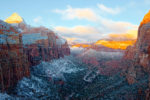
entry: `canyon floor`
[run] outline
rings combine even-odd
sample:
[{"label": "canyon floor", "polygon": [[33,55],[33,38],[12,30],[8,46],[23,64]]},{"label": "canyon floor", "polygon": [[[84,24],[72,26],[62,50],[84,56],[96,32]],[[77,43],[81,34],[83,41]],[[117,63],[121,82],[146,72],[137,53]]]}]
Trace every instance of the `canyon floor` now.
[{"label": "canyon floor", "polygon": [[[104,74],[109,72],[105,72],[111,70],[107,70],[102,73],[101,74],[100,67],[91,65],[83,62],[84,61],[78,60],[82,57],[77,56],[78,53],[76,53],[76,57],[74,53],[69,56],[65,56],[65,58],[62,58],[48,62],[42,62],[38,65],[31,67],[30,72],[31,70],[31,74],[29,78],[24,77],[21,81],[19,81],[13,92],[8,95],[7,93],[0,94],[3,99],[18,100],[138,100],[143,100],[145,96],[145,95],[144,91],[142,91],[138,90],[140,86],[141,90],[145,90],[147,88],[148,80],[147,80],[148,75],[146,75],[138,80],[140,82],[130,85],[129,85],[125,77],[126,76],[121,75],[123,72],[123,68],[121,68],[114,73],[110,74]],[[110,52],[107,52],[108,56],[106,54],[104,58],[102,55],[97,55],[100,62],[100,60],[111,61],[112,58],[117,59],[117,56],[119,59],[123,56],[117,52],[114,53],[110,56]],[[93,53],[88,53],[88,55],[92,54],[93,56]],[[105,66],[101,66],[101,68],[105,68]]]}]

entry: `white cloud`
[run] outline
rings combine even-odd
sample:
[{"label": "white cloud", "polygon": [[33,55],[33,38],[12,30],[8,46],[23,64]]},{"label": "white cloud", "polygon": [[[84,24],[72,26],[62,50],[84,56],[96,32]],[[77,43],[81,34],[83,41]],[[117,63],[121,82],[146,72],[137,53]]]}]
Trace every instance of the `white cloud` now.
[{"label": "white cloud", "polygon": [[59,33],[67,39],[70,38],[68,39],[73,38],[75,38],[71,41],[81,42],[84,42],[95,41],[99,39],[101,39],[99,38],[103,35],[99,33],[101,33],[99,29],[95,27],[87,26],[83,26],[79,25],[81,26],[69,27],[65,27],[61,26],[55,27],[55,31]]},{"label": "white cloud", "polygon": [[35,18],[34,17],[33,22],[36,23],[40,24],[44,21],[42,21],[42,17],[40,16],[39,16]]},{"label": "white cloud", "polygon": [[82,25],[78,26],[72,27],[71,28],[59,26],[54,28],[58,31],[60,31],[64,33],[68,33],[79,34],[81,35],[95,33],[99,33],[100,31],[94,27],[88,26],[80,26]]},{"label": "white cloud", "polygon": [[113,14],[117,14],[121,12],[119,11],[122,9],[118,8],[112,8],[106,7],[106,6],[102,4],[98,4],[98,8],[99,7],[101,11],[103,11],[107,13]]},{"label": "white cloud", "polygon": [[[55,31],[59,33],[66,38],[76,38],[74,39],[70,39],[73,41],[83,42],[96,41],[99,39],[103,38],[109,34],[112,33],[125,33],[129,31],[130,30],[137,30],[138,26],[136,25],[134,25],[128,22],[120,21],[114,21],[110,19],[108,19],[99,15],[92,10],[93,9],[87,8],[73,8],[69,6],[68,5],[67,9],[63,10],[55,10],[56,13],[58,13],[62,14],[63,18],[68,19],[85,19],[91,21],[97,25],[95,26],[89,26],[77,25],[73,27],[69,27],[59,26],[54,27]],[[115,9],[120,9],[118,8],[113,9],[104,7],[107,12],[114,14],[119,13],[120,10],[117,10],[115,13]]]},{"label": "white cloud", "polygon": [[56,32],[60,33],[63,36],[67,39],[70,38],[74,38],[71,42],[73,41],[78,42],[94,42],[100,39],[105,38],[109,35],[107,34],[114,33],[126,33],[130,30],[137,30],[138,26],[127,22],[117,22],[109,20],[104,19],[99,21],[100,25],[96,27],[88,26],[80,26],[82,25],[78,26],[70,27],[58,26],[54,28]]},{"label": "white cloud", "polygon": [[134,25],[128,22],[120,21],[114,21],[109,19],[103,18],[102,18],[98,21],[99,23],[102,31],[103,29],[103,32],[108,33],[125,33],[130,29],[136,29],[139,27],[136,25]]},{"label": "white cloud", "polygon": [[71,6],[67,6],[67,9],[65,10],[61,10],[57,9],[53,11],[60,14],[62,14],[63,18],[66,19],[84,19],[92,21],[96,21],[97,20],[97,16],[93,11],[92,9],[88,8],[72,8]]}]

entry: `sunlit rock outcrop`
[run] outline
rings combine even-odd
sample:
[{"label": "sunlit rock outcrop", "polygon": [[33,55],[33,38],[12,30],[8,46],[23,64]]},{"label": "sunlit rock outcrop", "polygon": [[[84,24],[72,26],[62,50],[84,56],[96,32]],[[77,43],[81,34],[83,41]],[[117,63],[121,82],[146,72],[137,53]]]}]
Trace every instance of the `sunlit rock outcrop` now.
[{"label": "sunlit rock outcrop", "polygon": [[150,22],[150,11],[144,16],[143,20],[142,20],[140,25],[146,24]]},{"label": "sunlit rock outcrop", "polygon": [[121,41],[115,41],[103,40],[99,40],[94,44],[98,45],[102,45],[109,48],[115,49],[119,49],[124,50],[129,46],[133,45],[135,42],[135,40]]},{"label": "sunlit rock outcrop", "polygon": [[107,48],[122,50],[126,50],[128,46],[131,46],[135,44],[137,37],[137,30],[132,30],[128,31],[129,32],[122,34],[124,33],[120,34],[110,34],[107,36],[108,37],[97,41],[94,43],[89,44],[87,43],[75,43],[70,46],[74,47],[78,47],[87,48],[97,47],[101,46],[101,47],[103,46]]},{"label": "sunlit rock outcrop", "polygon": [[4,21],[11,24],[12,23],[20,23],[24,20],[16,13],[14,13]]}]

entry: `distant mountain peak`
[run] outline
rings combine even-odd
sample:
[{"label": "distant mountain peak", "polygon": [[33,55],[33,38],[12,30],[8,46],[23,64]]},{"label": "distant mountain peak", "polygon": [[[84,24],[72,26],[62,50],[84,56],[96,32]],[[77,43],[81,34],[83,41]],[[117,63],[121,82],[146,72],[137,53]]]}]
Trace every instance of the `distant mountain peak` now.
[{"label": "distant mountain peak", "polygon": [[146,24],[150,22],[150,9],[149,11],[144,17],[141,23],[141,25]]},{"label": "distant mountain peak", "polygon": [[17,13],[13,13],[12,15],[5,20],[5,22],[12,24],[13,23],[21,23],[23,21],[22,17],[20,17]]}]

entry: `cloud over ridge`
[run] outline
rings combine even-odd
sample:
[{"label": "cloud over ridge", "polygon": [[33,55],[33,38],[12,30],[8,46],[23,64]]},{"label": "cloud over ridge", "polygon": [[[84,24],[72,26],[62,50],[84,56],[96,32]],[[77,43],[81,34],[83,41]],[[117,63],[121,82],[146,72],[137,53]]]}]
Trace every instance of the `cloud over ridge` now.
[{"label": "cloud over ridge", "polygon": [[[53,29],[56,29],[54,30],[64,35],[67,39],[72,38],[77,38],[73,40],[80,40],[89,41],[93,39],[95,42],[97,38],[98,39],[99,39],[104,37],[111,33],[126,33],[130,31],[128,30],[137,30],[138,26],[133,24],[129,22],[121,21],[116,21],[103,17],[103,15],[101,15],[95,12],[96,11],[90,8],[72,8],[71,6],[67,6],[67,8],[63,10],[57,9],[54,10],[54,12],[61,15],[63,19],[68,20],[74,20],[78,19],[79,20],[86,20],[91,22],[95,24],[96,24],[96,26],[86,25],[77,25],[73,27],[57,26]],[[121,10],[118,8],[112,8],[106,7],[106,6],[102,4],[97,4],[98,8],[102,11],[105,11],[106,13],[115,14],[120,13]]]}]

